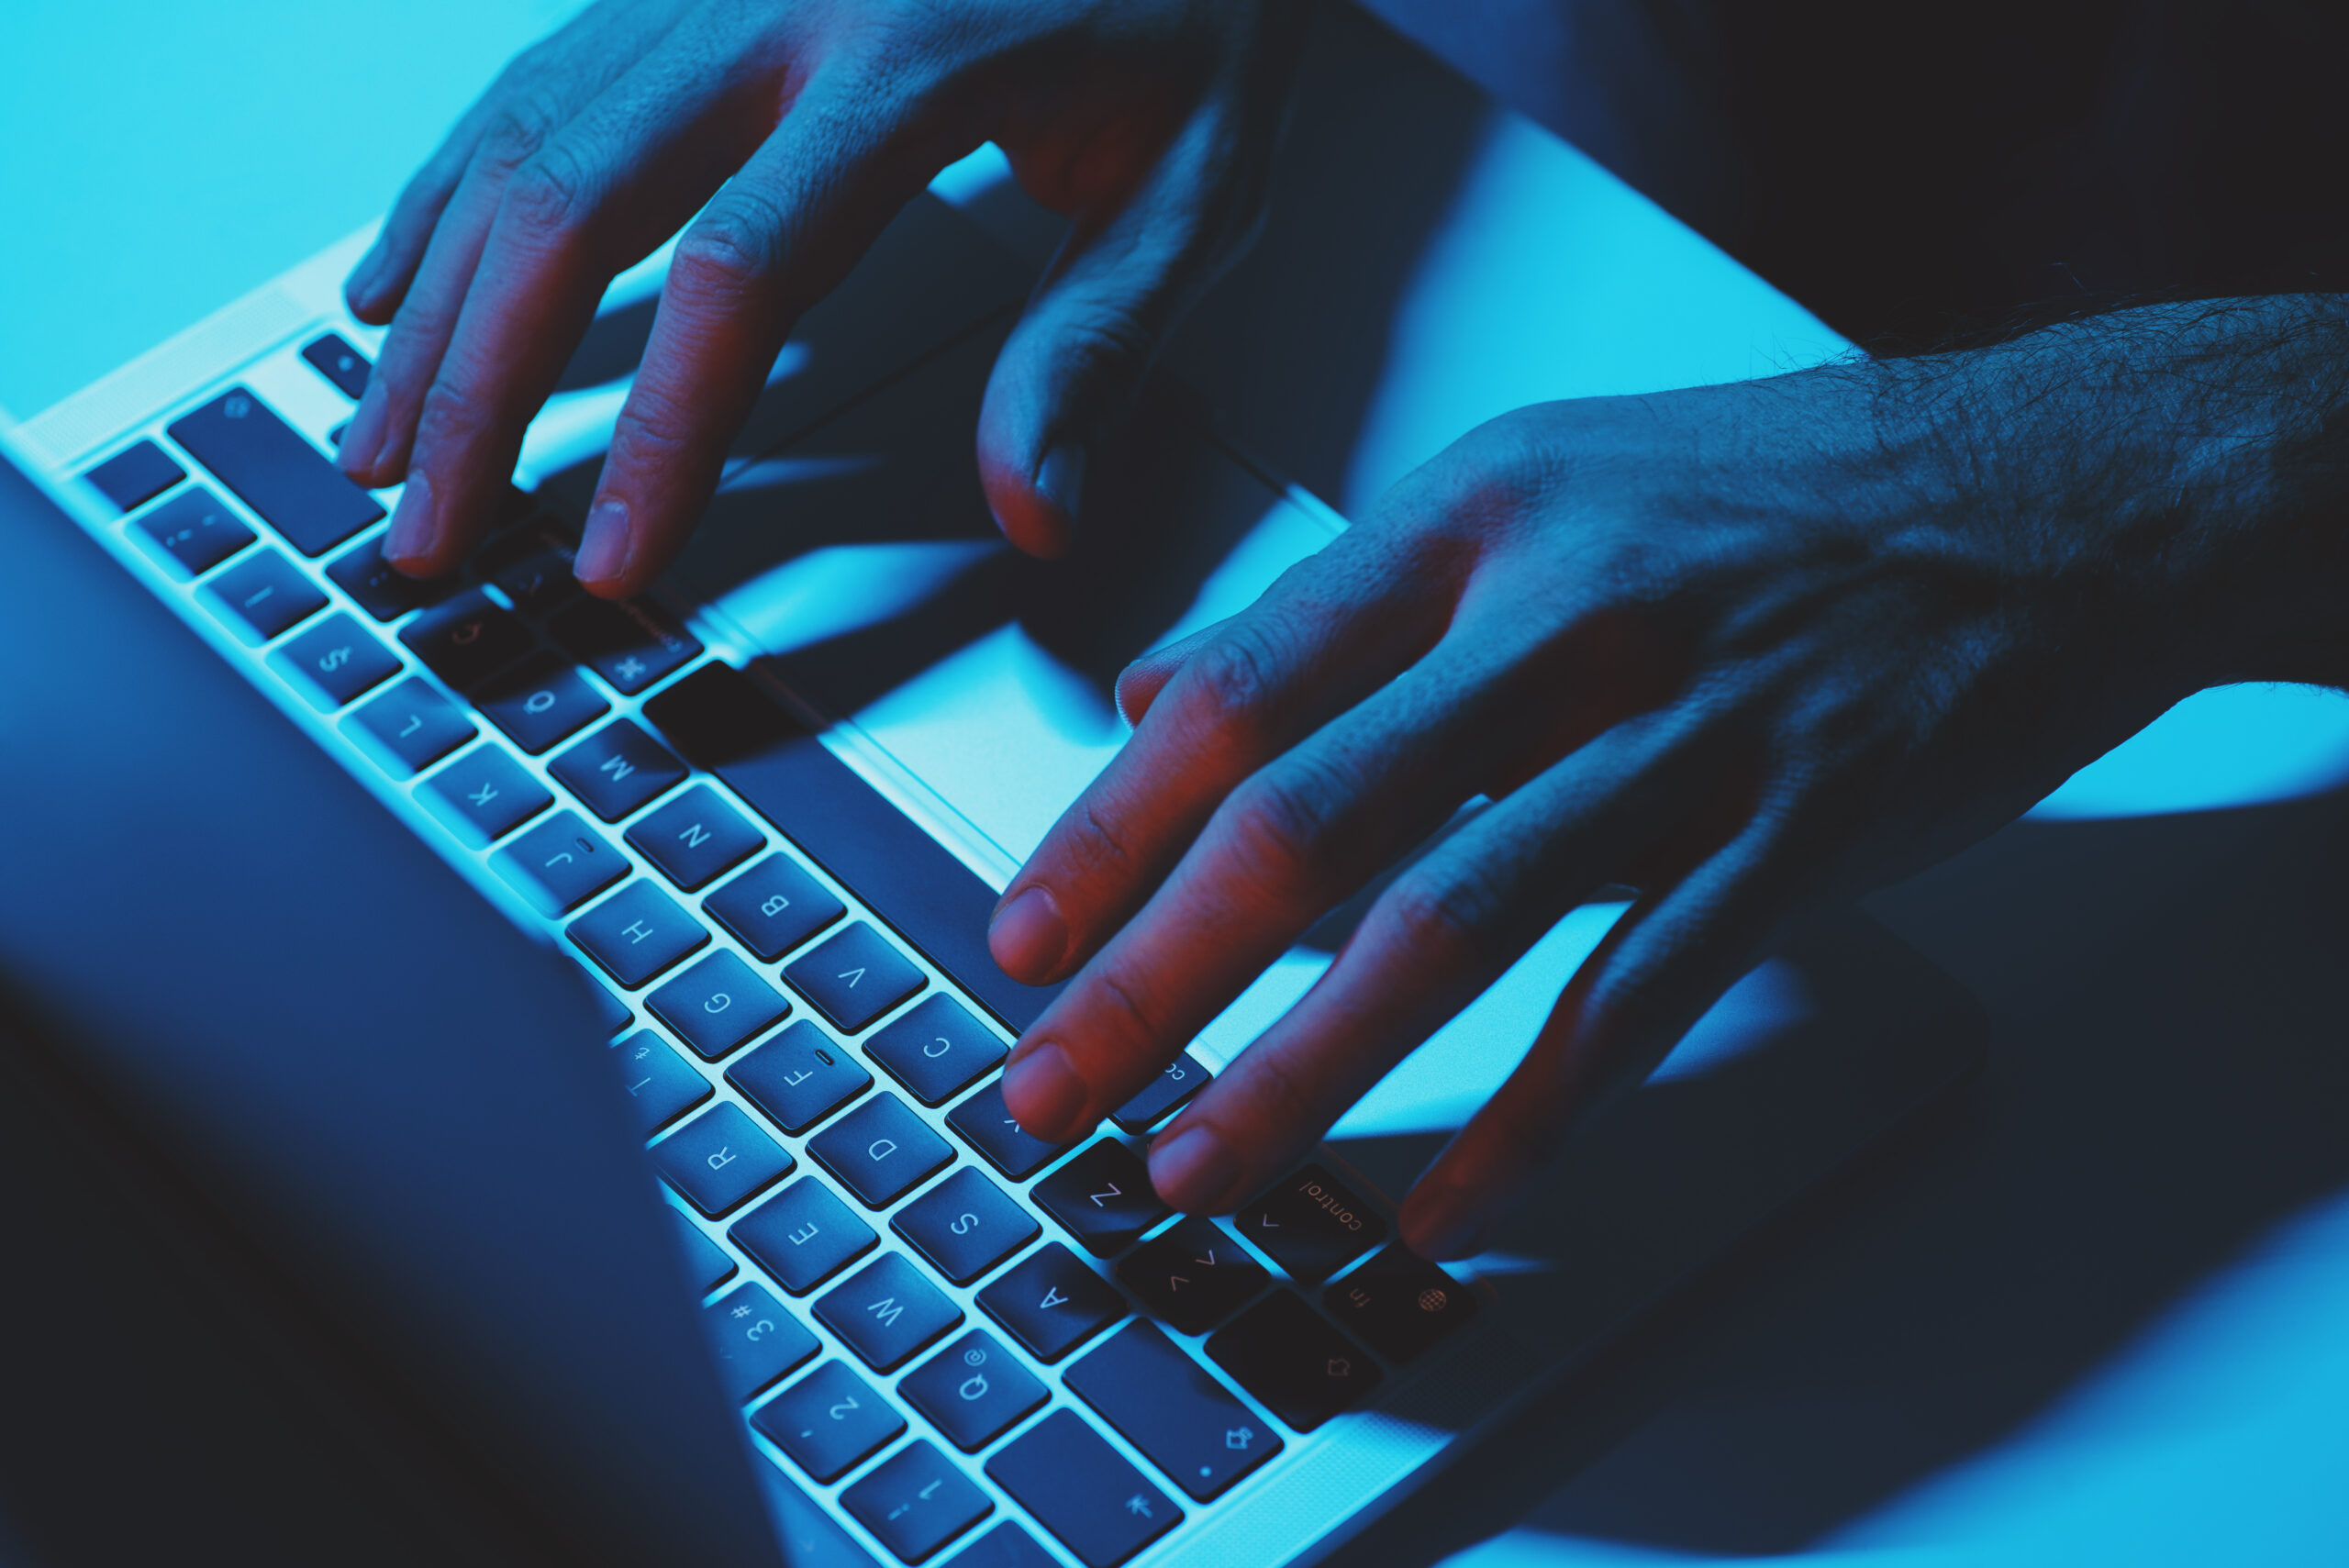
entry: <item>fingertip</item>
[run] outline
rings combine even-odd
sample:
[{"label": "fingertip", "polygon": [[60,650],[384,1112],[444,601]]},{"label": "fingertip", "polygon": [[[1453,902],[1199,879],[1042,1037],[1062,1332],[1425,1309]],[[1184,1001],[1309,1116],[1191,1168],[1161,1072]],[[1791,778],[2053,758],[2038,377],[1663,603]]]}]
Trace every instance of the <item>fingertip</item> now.
[{"label": "fingertip", "polygon": [[1152,1149],[1147,1163],[1154,1188],[1163,1201],[1182,1212],[1216,1213],[1231,1207],[1232,1194],[1243,1173],[1238,1156],[1218,1129],[1203,1122],[1171,1130],[1171,1136],[1163,1136]]},{"label": "fingertip", "polygon": [[1482,1250],[1487,1219],[1486,1203],[1461,1188],[1448,1184],[1421,1184],[1408,1197],[1397,1225],[1405,1245],[1420,1256],[1437,1262],[1468,1257]]},{"label": "fingertip", "polygon": [[611,599],[627,598],[634,591],[629,578],[633,552],[629,507],[623,500],[607,497],[596,499],[590,510],[573,567],[576,578],[584,590],[596,596]]},{"label": "fingertip", "polygon": [[1058,1141],[1073,1134],[1089,1096],[1086,1087],[1060,1045],[1047,1040],[1031,1048],[1007,1066],[1000,1084],[1006,1108],[1029,1135],[1049,1141]]},{"label": "fingertip", "polygon": [[1030,885],[998,909],[991,919],[986,935],[992,957],[1008,976],[1030,984],[1043,984],[1063,962],[1069,943],[1068,926],[1051,890],[1043,885]]}]

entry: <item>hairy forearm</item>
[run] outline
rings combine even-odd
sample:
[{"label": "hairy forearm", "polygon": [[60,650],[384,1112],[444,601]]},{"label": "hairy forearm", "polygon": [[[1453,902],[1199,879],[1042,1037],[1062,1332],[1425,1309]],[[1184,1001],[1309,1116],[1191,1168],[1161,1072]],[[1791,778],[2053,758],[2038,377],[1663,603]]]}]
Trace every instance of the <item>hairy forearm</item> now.
[{"label": "hairy forearm", "polygon": [[2174,662],[2167,678],[2183,691],[2233,679],[2285,679],[2349,685],[2349,297],[2290,295],[2139,307],[2051,328],[1987,350],[1848,367],[1872,383],[1877,435],[1909,484],[1941,491],[1936,501],[1991,511],[2013,563],[2070,584],[2083,633],[2110,635],[2114,646]]}]

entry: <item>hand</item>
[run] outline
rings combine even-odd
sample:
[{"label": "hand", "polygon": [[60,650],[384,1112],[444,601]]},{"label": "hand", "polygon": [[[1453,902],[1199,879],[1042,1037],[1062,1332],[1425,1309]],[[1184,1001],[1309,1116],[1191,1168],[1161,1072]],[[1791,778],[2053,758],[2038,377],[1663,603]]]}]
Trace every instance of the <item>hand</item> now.
[{"label": "hand", "polygon": [[980,418],[982,483],[1003,530],[1023,550],[1053,556],[1072,543],[1088,456],[1119,424],[1161,337],[1251,230],[1298,39],[1294,0],[605,0],[511,64],[408,186],[345,289],[354,316],[393,327],[340,450],[343,469],[370,486],[406,480],[384,549],[398,568],[425,577],[452,569],[479,537],[516,463],[525,427],[552,390],[610,279],[686,224],[588,518],[576,571],[590,592],[621,598],[650,583],[681,546],[717,484],[723,460],[796,319],[842,277],[897,209],[947,163],[993,139],[1031,196],[1073,217],[1072,232],[998,357]]},{"label": "hand", "polygon": [[[1010,883],[989,935],[1000,965],[1028,983],[1075,978],[1011,1052],[1006,1105],[1038,1137],[1069,1136],[1130,1097],[1315,919],[1406,855],[1479,794],[1492,802],[1395,875],[1316,985],[1156,1138],[1149,1164],[1161,1195],[1190,1211],[1228,1212],[1277,1175],[1353,1102],[1575,905],[1614,882],[1642,895],[1569,985],[1520,1065],[1422,1178],[1402,1211],[1405,1240],[1436,1258],[1475,1251],[1509,1195],[1580,1115],[1645,1077],[1693,1020],[1805,911],[1873,889],[1987,833],[2192,689],[2289,665],[2270,628],[2321,618],[2272,562],[2278,489],[2274,387],[2340,385],[2339,360],[2234,367],[2190,324],[2159,328],[2182,357],[2156,374],[2085,333],[1944,361],[1847,365],[1744,385],[1530,407],[1479,428],[1398,486],[1362,523],[1286,573],[1245,613],[1130,668],[1118,690],[1135,733]],[[2238,410],[2199,400],[2237,368],[2247,384]]]}]

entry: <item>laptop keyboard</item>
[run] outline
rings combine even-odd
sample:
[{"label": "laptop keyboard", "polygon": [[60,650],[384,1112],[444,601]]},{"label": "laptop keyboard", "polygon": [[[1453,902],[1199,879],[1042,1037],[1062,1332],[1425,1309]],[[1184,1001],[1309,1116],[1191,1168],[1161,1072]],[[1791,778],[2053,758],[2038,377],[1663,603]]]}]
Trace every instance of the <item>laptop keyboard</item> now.
[{"label": "laptop keyboard", "polygon": [[[1220,1505],[1467,1320],[1477,1298],[1455,1279],[1386,1242],[1387,1221],[1322,1164],[1296,1171],[1226,1222],[1171,1215],[1149,1184],[1141,1141],[1210,1079],[1188,1052],[1093,1134],[1058,1146],[1030,1138],[1004,1111],[998,1076],[1010,1040],[1045,999],[1004,979],[984,953],[989,890],[652,599],[614,606],[578,593],[569,523],[517,491],[500,529],[460,578],[419,584],[389,570],[379,553],[384,509],[248,384],[220,392],[90,470],[165,595],[185,593],[440,828],[450,859],[484,864],[570,947],[596,985],[618,1070],[673,1207],[722,1387],[745,1408],[796,1543],[818,1565],[921,1561],[966,1546],[972,1562],[1121,1565]],[[328,332],[300,347],[298,360],[346,401],[364,391],[368,361],[345,336]]]}]

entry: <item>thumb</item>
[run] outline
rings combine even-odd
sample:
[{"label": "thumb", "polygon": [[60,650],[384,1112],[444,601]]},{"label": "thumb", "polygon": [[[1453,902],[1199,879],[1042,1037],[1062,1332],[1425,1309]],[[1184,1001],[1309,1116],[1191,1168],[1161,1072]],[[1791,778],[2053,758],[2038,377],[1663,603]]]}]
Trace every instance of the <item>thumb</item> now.
[{"label": "thumb", "polygon": [[1030,555],[1052,559],[1074,547],[1089,470],[1127,420],[1167,331],[1245,243],[1257,209],[1272,139],[1269,130],[1233,123],[1253,117],[1227,102],[1209,101],[1182,127],[1142,182],[1106,213],[1082,212],[996,358],[977,427],[980,479],[996,519],[1009,542]]}]

